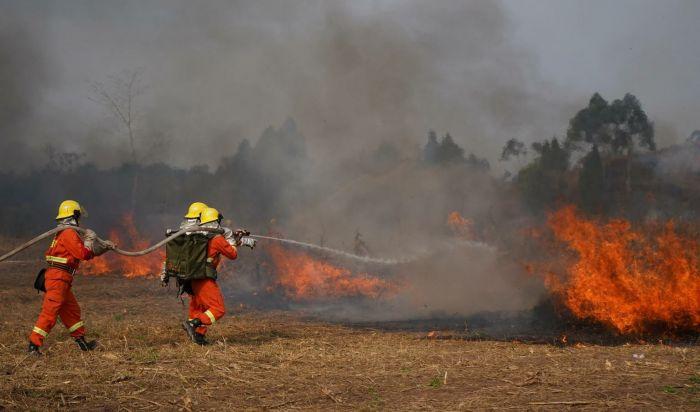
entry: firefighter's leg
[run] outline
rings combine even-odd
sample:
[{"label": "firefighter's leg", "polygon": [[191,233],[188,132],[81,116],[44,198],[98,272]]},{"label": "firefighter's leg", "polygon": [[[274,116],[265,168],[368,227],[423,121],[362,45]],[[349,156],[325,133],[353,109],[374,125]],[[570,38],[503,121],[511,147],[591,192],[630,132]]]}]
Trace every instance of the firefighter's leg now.
[{"label": "firefighter's leg", "polygon": [[224,300],[216,281],[209,279],[204,279],[199,286],[198,298],[201,304],[206,308],[204,312],[197,316],[203,325],[210,325],[222,318],[225,314]]},{"label": "firefighter's leg", "polygon": [[65,299],[66,293],[69,289],[70,285],[66,281],[55,279],[46,279],[45,284],[46,291],[44,297],[40,314],[32,332],[29,337],[30,342],[37,346],[41,346],[45,338],[50,332],[54,326]]},{"label": "firefighter's leg", "polygon": [[73,338],[78,338],[85,335],[85,329],[83,320],[81,318],[81,309],[72,291],[69,289],[66,293],[64,303],[59,312],[59,316],[62,322],[68,330],[70,334]]},{"label": "firefighter's leg", "polygon": [[[190,295],[189,313],[188,320],[196,319],[205,310],[200,303],[196,293],[195,288],[199,289],[198,284],[199,280],[193,280],[191,284],[192,284],[192,288],[195,294]],[[203,325],[196,328],[196,332],[200,334],[206,334],[206,326]]]}]

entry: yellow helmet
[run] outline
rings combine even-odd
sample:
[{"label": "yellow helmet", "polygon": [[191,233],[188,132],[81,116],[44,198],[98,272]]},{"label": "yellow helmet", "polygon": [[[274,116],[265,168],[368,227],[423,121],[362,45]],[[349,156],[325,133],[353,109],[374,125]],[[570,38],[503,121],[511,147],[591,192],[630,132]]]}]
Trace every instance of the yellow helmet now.
[{"label": "yellow helmet", "polygon": [[223,217],[216,208],[207,208],[202,211],[200,219],[201,224],[209,223],[211,222],[218,221],[223,218]]},{"label": "yellow helmet", "polygon": [[183,217],[189,219],[194,219],[199,218],[202,211],[208,208],[208,207],[205,203],[201,202],[195,202],[190,205],[187,214]]},{"label": "yellow helmet", "polygon": [[83,216],[87,216],[87,211],[81,207],[79,203],[73,200],[65,200],[60,204],[56,218],[56,220],[72,217],[77,215],[77,217]]}]

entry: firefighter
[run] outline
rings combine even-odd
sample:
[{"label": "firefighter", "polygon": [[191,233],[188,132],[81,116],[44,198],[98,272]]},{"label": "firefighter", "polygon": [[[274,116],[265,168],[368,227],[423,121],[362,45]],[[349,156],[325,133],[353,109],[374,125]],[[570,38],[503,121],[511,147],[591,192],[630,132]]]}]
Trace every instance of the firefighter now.
[{"label": "firefighter", "polygon": [[[246,238],[243,242],[241,238],[247,231],[237,230],[228,238],[222,235],[215,235],[208,241],[207,250],[207,277],[203,279],[195,279],[191,281],[189,312],[189,320],[183,322],[183,327],[192,341],[203,346],[208,343],[205,338],[208,326],[213,324],[224,316],[225,312],[224,300],[216,281],[217,277],[216,270],[222,255],[232,260],[236,259],[238,254],[236,247],[245,244],[250,247],[254,247],[254,239]],[[223,216],[215,208],[208,208],[202,211],[200,221],[201,226],[211,228],[220,228]]]},{"label": "firefighter", "polygon": [[[44,286],[45,292],[41,312],[35,325],[29,337],[29,354],[41,355],[40,348],[43,344],[45,338],[50,332],[59,318],[82,351],[94,350],[96,341],[86,341],[84,323],[81,317],[81,309],[71,290],[74,275],[78,267],[80,261],[89,260],[114,248],[114,244],[108,241],[98,242],[95,232],[87,230],[85,234],[85,240],[81,239],[76,230],[67,228],[56,234],[45,256],[48,268],[44,272]],[[56,221],[61,225],[78,227],[80,218],[88,215],[77,201],[67,200],[60,204]]]}]

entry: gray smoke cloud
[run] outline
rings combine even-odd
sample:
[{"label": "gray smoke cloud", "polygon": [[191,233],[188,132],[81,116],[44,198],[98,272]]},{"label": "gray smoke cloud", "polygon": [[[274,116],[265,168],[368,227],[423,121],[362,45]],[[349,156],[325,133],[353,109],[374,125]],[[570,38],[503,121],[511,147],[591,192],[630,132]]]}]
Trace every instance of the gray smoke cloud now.
[{"label": "gray smoke cloud", "polygon": [[4,12],[0,17],[0,153],[2,153],[2,167],[5,171],[19,168],[33,157],[31,151],[25,141],[33,137],[27,131],[36,119],[36,106],[41,103],[44,91],[51,85],[51,75],[47,66],[45,46],[41,38],[42,27],[30,29],[25,15]]},{"label": "gray smoke cloud", "polygon": [[[489,158],[494,166],[504,141],[513,137],[529,142],[562,134],[570,117],[583,105],[597,86],[550,75],[567,64],[545,66],[520,38],[513,17],[514,3],[487,1],[320,1],[124,1],[116,2],[27,0],[19,1],[0,0],[0,76],[0,119],[2,171],[41,167],[45,159],[41,150],[48,142],[60,151],[86,153],[86,159],[108,168],[131,158],[124,130],[104,106],[96,103],[91,86],[97,82],[111,88],[113,78],[138,71],[143,89],[134,102],[136,141],[140,160],[186,167],[202,164],[216,168],[223,157],[230,157],[244,138],[259,144],[258,136],[269,126],[294,125],[292,136],[303,135],[310,165],[303,167],[303,188],[311,188],[308,198],[289,185],[289,198],[263,199],[267,203],[294,203],[291,217],[281,223],[285,235],[351,251],[355,232],[360,232],[375,256],[402,256],[432,251],[454,239],[445,226],[448,213],[455,210],[478,223],[480,231],[493,240],[501,230],[497,209],[506,201],[490,176],[459,168],[430,168],[415,161],[429,129],[450,133],[465,150]],[[522,271],[496,252],[467,248],[441,253],[400,268],[397,275],[412,285],[401,293],[391,313],[353,312],[353,316],[384,318],[428,316],[432,313],[465,314],[483,310],[514,310],[533,306],[541,290],[523,277]],[[611,100],[652,81],[645,66],[657,71],[664,53],[631,57],[624,62],[645,62],[621,82],[631,89],[607,88]],[[619,69],[609,70],[599,61],[572,71],[574,79],[618,78]],[[262,163],[259,170],[287,166],[293,171],[299,164],[284,165],[286,145],[271,154],[250,158]],[[383,142],[391,142],[399,154],[384,167],[374,151]],[[264,173],[251,177],[260,188],[270,184]],[[548,45],[557,32],[537,35]],[[654,87],[641,101],[655,103]],[[263,205],[242,205],[253,214]],[[229,196],[230,187],[221,187],[220,196]],[[683,104],[695,101],[686,95]]]},{"label": "gray smoke cloud", "polygon": [[[494,159],[502,142],[514,135],[528,140],[549,135],[565,116],[546,83],[538,77],[534,57],[512,45],[509,19],[499,3],[448,1],[432,4],[419,1],[354,2],[294,1],[246,2],[213,1],[196,4],[184,1],[128,1],[119,3],[75,1],[57,3],[45,1],[2,2],[8,15],[21,14],[28,19],[25,27],[44,27],[43,33],[33,35],[42,49],[43,68],[52,87],[38,83],[21,90],[40,96],[35,128],[53,131],[51,138],[23,131],[29,146],[40,147],[49,140],[66,151],[83,151],[106,166],[118,163],[129,155],[124,135],[104,109],[90,100],[90,84],[130,70],[140,69],[145,90],[136,102],[138,136],[145,161],[164,161],[183,166],[198,164],[218,165],[222,153],[232,153],[243,138],[255,139],[264,128],[292,116],[301,127],[314,157],[335,160],[339,153],[348,156],[367,146],[386,140],[398,143],[404,152],[413,155],[430,127],[450,131],[460,144]],[[149,152],[154,136],[169,143]]]},{"label": "gray smoke cloud", "polygon": [[[403,150],[412,154],[429,128],[450,131],[458,143],[495,161],[504,141],[515,136],[528,142],[563,133],[568,118],[597,90],[610,99],[635,92],[658,124],[659,142],[679,142],[698,126],[692,124],[698,103],[697,68],[697,2],[680,0],[662,4],[648,2],[637,8],[634,2],[586,2],[563,4],[559,2],[424,1],[212,1],[196,4],[182,0],[102,2],[83,1],[2,0],[2,32],[4,81],[13,86],[2,102],[30,102],[32,121],[3,134],[4,142],[23,140],[35,154],[49,141],[63,151],[87,152],[89,159],[110,167],[126,159],[129,153],[123,134],[104,109],[90,100],[90,84],[130,70],[141,69],[145,89],[136,106],[142,156],[148,161],[165,161],[178,165],[208,164],[215,167],[224,153],[232,153],[243,138],[254,139],[269,125],[281,124],[288,116],[296,119],[317,155],[334,161],[338,153],[348,155],[364,145],[385,140],[401,142]],[[12,103],[3,103],[3,129],[23,121],[31,114]],[[4,169],[41,164],[42,156],[28,156],[34,160],[5,162]],[[583,14],[587,24],[577,24]]]}]

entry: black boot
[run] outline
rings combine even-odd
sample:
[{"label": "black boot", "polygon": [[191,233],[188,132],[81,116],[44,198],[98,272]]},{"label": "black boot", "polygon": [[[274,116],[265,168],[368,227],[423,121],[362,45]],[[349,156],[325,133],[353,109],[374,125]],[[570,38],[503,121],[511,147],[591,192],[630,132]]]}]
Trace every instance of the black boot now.
[{"label": "black boot", "polygon": [[199,319],[195,318],[195,319],[184,321],[182,323],[183,328],[187,333],[189,337],[193,342],[197,342],[197,334],[196,330],[200,325],[201,327],[202,323]]},{"label": "black boot", "polygon": [[210,345],[209,344],[209,343],[206,339],[204,334],[196,333],[194,342],[202,346]]},{"label": "black boot", "polygon": [[43,355],[43,353],[39,350],[39,346],[36,345],[31,342],[29,343],[28,352],[30,355],[39,356]]},{"label": "black boot", "polygon": [[75,340],[79,347],[82,351],[90,351],[94,350],[98,343],[94,340],[90,341],[86,341],[84,337],[80,337],[75,339]]}]

